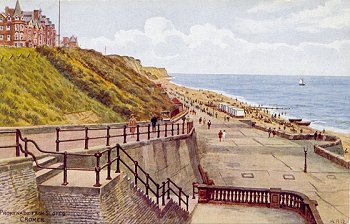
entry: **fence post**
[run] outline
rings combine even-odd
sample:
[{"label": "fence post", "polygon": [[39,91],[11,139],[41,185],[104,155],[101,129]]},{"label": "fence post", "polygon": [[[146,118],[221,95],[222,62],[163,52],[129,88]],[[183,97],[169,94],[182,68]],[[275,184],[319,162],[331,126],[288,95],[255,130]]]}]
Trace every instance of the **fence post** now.
[{"label": "fence post", "polygon": [[159,204],[159,184],[156,184],[156,189],[157,187],[156,194],[156,202],[158,206]]},{"label": "fence post", "polygon": [[107,133],[106,146],[110,146],[110,126],[107,126]]},{"label": "fence post", "polygon": [[120,173],[120,145],[118,144],[116,145],[117,153],[117,160],[116,163],[117,161],[116,169],[115,173]]},{"label": "fence post", "polygon": [[182,127],[182,134],[185,134],[185,120],[183,120]]},{"label": "fence post", "polygon": [[168,187],[167,195],[167,199],[170,199],[170,178],[167,178],[167,189]]},{"label": "fence post", "polygon": [[96,183],[92,186],[96,187],[100,187],[101,186],[100,181],[100,170],[101,172],[100,165],[100,161],[101,153],[97,152],[96,154],[95,152],[96,162],[95,172],[96,174]]},{"label": "fence post", "polygon": [[162,206],[166,205],[165,204],[165,197],[164,199],[165,195],[165,182],[162,182]]},{"label": "fence post", "polygon": [[85,149],[88,149],[88,139],[89,141],[88,132],[88,127],[85,127]]},{"label": "fence post", "polygon": [[181,202],[182,192],[182,188],[179,188],[179,205],[181,208]]},{"label": "fence post", "polygon": [[192,199],[195,199],[195,187],[196,183],[194,181],[192,184],[193,190],[192,188],[193,192]]},{"label": "fence post", "polygon": [[59,142],[60,144],[59,135],[60,129],[58,126],[56,129],[56,152],[59,152]]},{"label": "fence post", "polygon": [[137,137],[136,141],[140,141],[140,136],[139,125],[137,125]]},{"label": "fence post", "polygon": [[160,124],[158,124],[158,127],[157,138],[160,138]]},{"label": "fence post", "polygon": [[24,138],[25,146],[25,157],[28,157],[28,142],[27,138]]},{"label": "fence post", "polygon": [[187,194],[186,196],[186,211],[188,211],[188,205],[189,207],[188,202],[189,196]]},{"label": "fence post", "polygon": [[167,123],[165,123],[165,137],[167,137]]},{"label": "fence post", "polygon": [[178,136],[180,134],[179,129],[180,129],[180,125],[181,124],[177,123],[177,134]]},{"label": "fence post", "polygon": [[63,165],[63,181],[62,185],[66,186],[68,184],[67,177],[67,169],[68,171],[67,164],[67,151],[64,152]]},{"label": "fence post", "polygon": [[126,143],[126,136],[127,138],[126,130],[127,126],[125,124],[123,128],[123,133],[124,139],[123,143]]},{"label": "fence post", "polygon": [[110,180],[112,179],[111,176],[111,150],[113,149],[109,148],[108,151],[108,156],[107,154],[108,158],[107,172],[107,176],[106,180]]},{"label": "fence post", "polygon": [[20,130],[16,129],[16,157],[19,157],[20,155],[19,140]]},{"label": "fence post", "polygon": [[150,194],[149,193],[149,175],[150,174],[146,173],[146,195]]},{"label": "fence post", "polygon": [[174,136],[174,124],[172,122],[171,127],[171,135]]},{"label": "fence post", "polygon": [[135,180],[135,184],[137,187],[138,175],[138,162],[136,161],[134,162],[135,168],[134,174]]},{"label": "fence post", "polygon": [[152,125],[148,124],[148,132],[147,130],[148,137],[147,137],[149,141],[150,139],[150,126]]}]

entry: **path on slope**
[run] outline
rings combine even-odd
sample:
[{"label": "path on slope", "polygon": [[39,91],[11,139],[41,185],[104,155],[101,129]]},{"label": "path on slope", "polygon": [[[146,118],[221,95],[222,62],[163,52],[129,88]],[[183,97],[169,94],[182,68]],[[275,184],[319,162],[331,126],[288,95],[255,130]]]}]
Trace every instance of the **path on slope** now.
[{"label": "path on slope", "polygon": [[[214,181],[216,185],[231,185],[239,187],[281,188],[285,190],[294,190],[305,194],[318,202],[318,210],[324,223],[348,223],[349,219],[349,171],[346,169],[333,163],[328,160],[317,155],[313,151],[313,147],[314,141],[293,141],[277,137],[268,137],[267,133],[253,128],[241,122],[237,119],[231,119],[230,122],[224,122],[223,114],[219,113],[218,119],[211,117],[204,113],[197,112],[196,116],[190,115],[194,121],[197,134],[199,147],[203,150],[201,157],[201,163],[203,167]],[[304,155],[303,148],[305,145],[309,148],[307,156],[307,173],[303,173],[304,165]],[[211,120],[212,124],[209,130],[206,125],[199,125],[198,121],[199,117],[205,117],[206,121]],[[219,143],[218,134],[219,130],[226,130],[227,133],[225,141]]]}]

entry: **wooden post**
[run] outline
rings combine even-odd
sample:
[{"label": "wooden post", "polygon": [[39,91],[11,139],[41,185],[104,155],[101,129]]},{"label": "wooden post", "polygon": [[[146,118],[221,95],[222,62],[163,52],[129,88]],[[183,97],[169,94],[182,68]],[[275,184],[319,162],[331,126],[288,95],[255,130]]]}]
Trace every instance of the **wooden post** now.
[{"label": "wooden post", "polygon": [[171,127],[172,125],[171,130],[171,135],[174,136],[174,124],[172,122]]},{"label": "wooden post", "polygon": [[137,125],[137,140],[135,141],[140,141],[140,137],[139,139],[140,136],[139,125]]},{"label": "wooden post", "polygon": [[108,158],[107,172],[107,176],[106,180],[110,180],[112,179],[111,176],[111,150],[113,149],[109,148],[108,151],[108,156],[107,154]]},{"label": "wooden post", "polygon": [[148,124],[147,128],[148,126],[148,131],[147,132],[148,136],[147,139],[150,140],[150,126],[152,125]]},{"label": "wooden post", "polygon": [[100,187],[101,186],[100,181],[100,173],[101,169],[100,166],[100,161],[101,153],[97,152],[96,154],[95,152],[96,162],[95,172],[96,174],[96,183],[92,186],[96,187]]},{"label": "wooden post", "polygon": [[60,129],[58,126],[56,129],[56,152],[59,152],[59,142],[60,144],[59,135]]},{"label": "wooden post", "polygon": [[158,124],[157,138],[160,138],[160,124]]},{"label": "wooden post", "polygon": [[120,173],[120,145],[118,144],[116,145],[117,153],[117,158],[116,163],[117,161],[116,169],[115,173]]},{"label": "wooden post", "polygon": [[127,127],[125,124],[123,128],[123,133],[124,139],[123,143],[124,143],[128,142],[126,140],[126,135],[127,137],[126,133],[126,129]]},{"label": "wooden post", "polygon": [[110,146],[110,126],[107,126],[107,133],[106,138],[107,136],[106,142],[106,146]]},{"label": "wooden post", "polygon": [[88,127],[85,127],[85,149],[88,149],[88,143],[89,139],[88,134]]},{"label": "wooden post", "polygon": [[63,168],[63,181],[62,185],[66,186],[68,184],[67,177],[67,169],[68,171],[67,164],[67,151],[64,152]]},{"label": "wooden post", "polygon": [[167,124],[165,122],[165,135],[163,136],[167,137]]},{"label": "wooden post", "polygon": [[134,163],[135,168],[134,175],[135,179],[134,182],[137,187],[138,175],[138,163],[136,160]]},{"label": "wooden post", "polygon": [[166,205],[165,204],[165,182],[162,182],[162,206]]},{"label": "wooden post", "polygon": [[19,140],[20,130],[16,129],[16,157],[19,157],[20,155],[20,151]]}]

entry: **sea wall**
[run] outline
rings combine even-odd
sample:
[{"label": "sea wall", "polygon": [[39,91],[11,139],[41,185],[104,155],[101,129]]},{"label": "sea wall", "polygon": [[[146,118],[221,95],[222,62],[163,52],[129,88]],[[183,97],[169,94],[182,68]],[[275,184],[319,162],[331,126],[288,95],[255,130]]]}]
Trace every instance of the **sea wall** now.
[{"label": "sea wall", "polygon": [[189,217],[188,213],[178,207],[171,199],[161,210],[137,187],[124,175],[120,174],[108,183],[100,188],[86,187],[69,187],[39,186],[40,198],[48,211],[52,213],[59,211],[65,215],[49,216],[48,223],[175,223],[186,223]]},{"label": "sea wall", "polygon": [[[200,181],[200,175],[198,170],[199,160],[196,134],[193,130],[191,133],[183,135],[157,139],[153,139],[146,141],[134,142],[121,145],[124,150],[148,173],[156,182],[160,184],[170,178],[178,185],[183,188],[183,190],[186,194],[190,194],[192,191],[192,183]],[[94,157],[89,157],[84,159],[80,157],[76,157],[68,160],[68,165],[71,167],[95,167],[95,161]],[[120,154],[122,160],[126,162],[129,167],[133,169],[134,165],[130,159],[123,153]],[[126,166],[121,165],[121,171],[125,172],[129,177],[133,177],[133,174],[128,170]],[[87,153],[91,154],[102,149],[100,148],[90,149],[91,150],[80,151],[80,153]],[[101,157],[101,164],[106,163],[106,156]],[[115,149],[111,154],[112,158],[117,157]],[[145,177],[140,171],[139,176],[145,179]],[[114,165],[112,169],[116,169]],[[57,159],[62,160],[62,158]]]},{"label": "sea wall", "polygon": [[23,158],[15,158],[13,159],[4,159],[0,160],[0,223],[17,223],[26,222],[45,223],[46,221],[44,215],[43,217],[44,210],[39,201],[37,187],[31,159]]}]

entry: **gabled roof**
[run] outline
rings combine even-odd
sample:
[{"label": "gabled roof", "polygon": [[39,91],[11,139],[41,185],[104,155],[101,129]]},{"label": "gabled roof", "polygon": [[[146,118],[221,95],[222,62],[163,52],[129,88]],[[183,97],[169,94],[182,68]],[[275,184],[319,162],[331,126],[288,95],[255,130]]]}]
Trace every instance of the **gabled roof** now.
[{"label": "gabled roof", "polygon": [[22,11],[20,7],[19,1],[17,0],[16,3],[16,5],[14,11],[13,16],[16,16],[21,17],[22,13]]},{"label": "gabled roof", "polygon": [[182,104],[175,96],[172,100],[171,98],[172,103],[175,104]]}]

